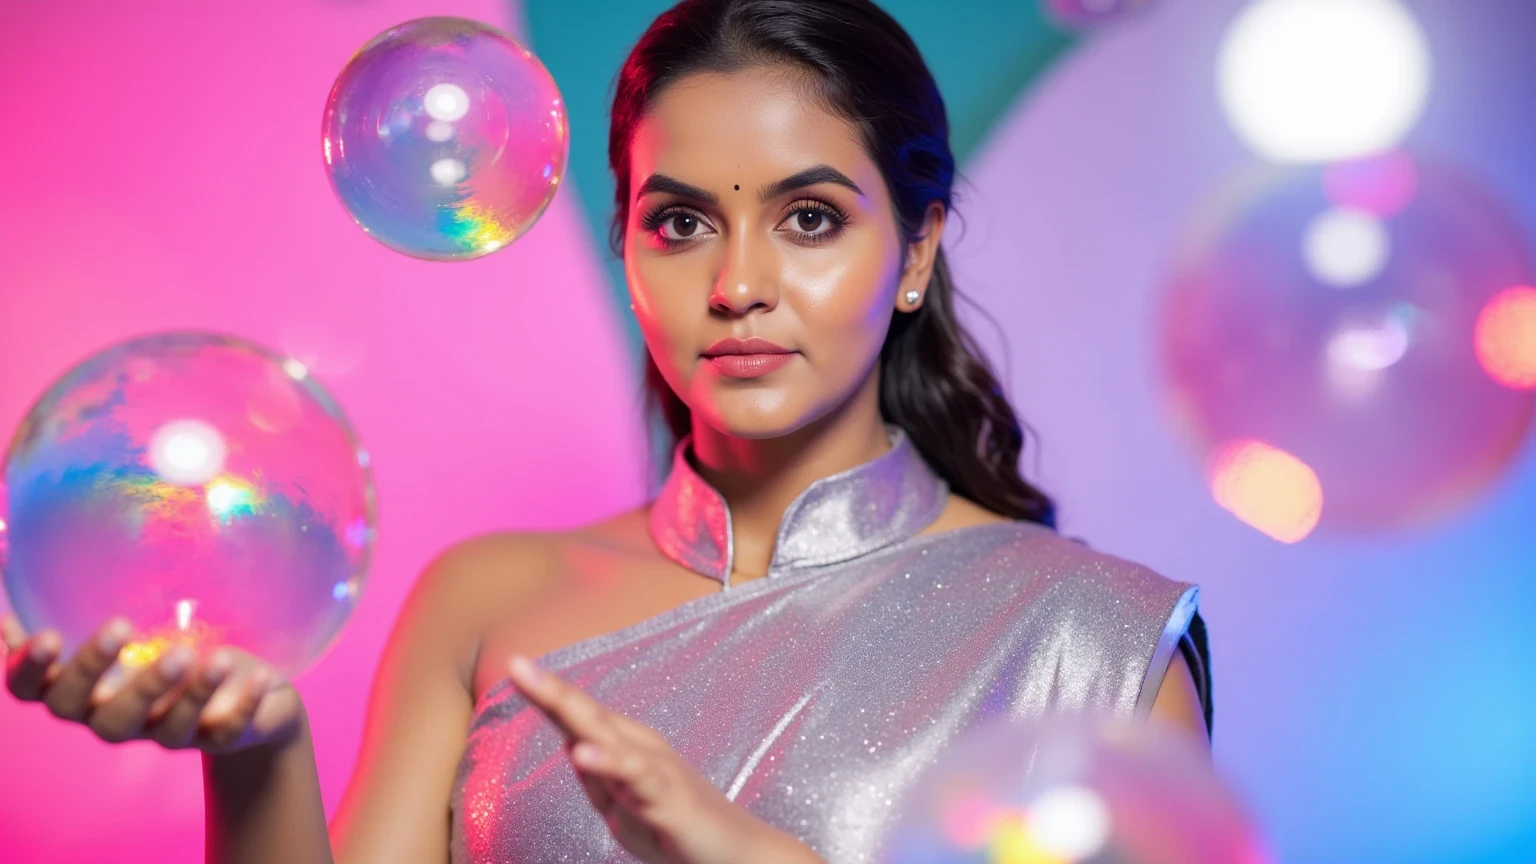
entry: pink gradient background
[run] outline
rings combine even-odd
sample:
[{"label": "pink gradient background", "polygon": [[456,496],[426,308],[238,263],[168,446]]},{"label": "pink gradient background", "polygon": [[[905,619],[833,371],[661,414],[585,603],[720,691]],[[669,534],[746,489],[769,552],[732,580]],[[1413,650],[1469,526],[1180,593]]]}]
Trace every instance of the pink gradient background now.
[{"label": "pink gradient background", "polygon": [[[321,110],[334,76],[357,48],[384,28],[424,14],[456,14],[519,30],[501,0],[326,2],[23,2],[0,12],[0,80],[8,81],[0,168],[0,429],[13,430],[34,398],[66,367],[108,344],[139,333],[180,327],[231,332],[301,358],[342,403],[374,458],[379,496],[381,539],[359,610],[330,654],[298,683],[313,717],[325,800],[334,807],[351,770],[376,657],[403,597],[422,566],[453,541],[493,529],[551,527],[584,521],[640,500],[644,465],[637,411],[639,388],[619,326],[605,300],[597,256],[566,187],[537,226],[512,248],[476,262],[435,264],[402,257],[362,234],[336,202],[322,171],[319,145]],[[199,758],[142,744],[111,747],[33,707],[3,699],[0,716],[0,862],[200,861],[202,808]]]},{"label": "pink gradient background", "polygon": [[[569,525],[636,502],[642,492],[637,383],[591,241],[567,187],[531,234],[508,250],[469,264],[428,264],[393,254],[358,231],[331,196],[317,154],[321,107],[335,72],[375,32],[421,14],[460,14],[518,28],[504,0],[224,0],[8,0],[0,11],[0,287],[0,430],[8,431],[52,378],[92,350],[132,334],[171,327],[219,327],[297,354],[338,395],[375,458],[380,498],[380,547],[360,611],[326,661],[299,684],[314,715],[326,800],[335,803],[350,770],[377,653],[406,590],[424,563],[454,540],[490,529]],[[1193,213],[1251,160],[1219,113],[1213,71],[1219,40],[1242,0],[1159,0],[1145,14],[1086,40],[1013,105],[964,167],[960,231],[948,241],[959,283],[1000,325],[1010,352],[985,321],[975,331],[1003,368],[1015,404],[1045,442],[1025,463],[1062,504],[1064,533],[1201,586],[1215,654],[1217,760],[1274,839],[1279,861],[1367,864],[1523,864],[1536,860],[1536,578],[1536,437],[1475,503],[1427,529],[1361,536],[1321,533],[1284,547],[1243,525],[1213,503],[1196,454],[1170,421],[1158,380],[1156,323],[1172,257]],[[0,862],[200,861],[201,809],[197,759],[144,746],[112,747],[0,697]],[[1429,33],[1435,73],[1430,108],[1407,144],[1476,172],[1526,228],[1526,249],[1536,249],[1536,100],[1529,99],[1536,4],[1491,0],[1405,0]]]}]

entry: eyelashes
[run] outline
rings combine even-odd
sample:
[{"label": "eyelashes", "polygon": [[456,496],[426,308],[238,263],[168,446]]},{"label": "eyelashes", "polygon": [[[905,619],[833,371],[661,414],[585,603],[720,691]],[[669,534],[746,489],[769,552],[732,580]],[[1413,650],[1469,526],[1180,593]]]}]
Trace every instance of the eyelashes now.
[{"label": "eyelashes", "polygon": [[[834,205],[821,199],[809,198],[794,202],[774,229],[788,234],[793,242],[807,246],[819,246],[840,236],[848,221],[847,215]],[[655,244],[663,248],[676,249],[692,244],[713,231],[708,219],[701,211],[691,206],[674,203],[660,206],[645,214],[638,223]]]},{"label": "eyelashes", "polygon": [[[705,224],[702,214],[695,208],[673,204],[655,209],[643,216],[640,222],[641,227],[659,244],[668,248],[673,248],[691,243],[699,228]],[[667,236],[668,229],[679,236]]]},{"label": "eyelashes", "polygon": [[[841,233],[848,220],[846,215],[830,204],[819,199],[806,199],[792,205],[787,219],[779,224],[794,223],[790,232],[796,236],[796,241],[810,245],[818,245],[829,241]],[[807,216],[811,217],[809,226],[805,224]]]}]

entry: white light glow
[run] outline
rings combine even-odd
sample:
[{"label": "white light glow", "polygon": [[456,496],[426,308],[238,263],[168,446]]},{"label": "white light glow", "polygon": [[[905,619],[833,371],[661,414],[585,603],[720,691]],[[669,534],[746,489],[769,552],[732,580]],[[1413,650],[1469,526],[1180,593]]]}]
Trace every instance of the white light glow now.
[{"label": "white light glow", "polygon": [[434,181],[443,186],[451,186],[462,180],[466,174],[466,166],[458,160],[450,158],[443,158],[433,162],[430,167],[430,172]]},{"label": "white light glow", "polygon": [[1312,220],[1304,231],[1302,247],[1303,258],[1311,274],[1323,283],[1340,288],[1348,288],[1368,282],[1381,273],[1390,256],[1390,238],[1382,222],[1365,211],[1336,208],[1324,212]]},{"label": "white light glow", "polygon": [[1328,341],[1327,350],[1330,361],[1336,365],[1364,372],[1377,372],[1387,369],[1401,360],[1408,350],[1410,343],[1410,334],[1406,325],[1397,317],[1387,317],[1379,324],[1372,326],[1353,326],[1342,328]]},{"label": "white light glow", "polygon": [[1040,796],[1029,809],[1028,820],[1029,831],[1041,851],[1054,858],[1066,861],[1080,861],[1099,853],[1107,840],[1110,824],[1110,815],[1104,803],[1093,790],[1080,786],[1064,786],[1051,789]]},{"label": "white light glow", "polygon": [[176,607],[176,620],[178,629],[185,632],[190,628],[194,612],[197,604],[195,600],[189,599],[184,599],[177,602]]},{"label": "white light glow", "polygon": [[428,89],[423,99],[425,110],[434,120],[450,122],[462,119],[469,111],[469,96],[460,86],[449,83],[440,83]]},{"label": "white light glow", "polygon": [[216,513],[227,513],[236,503],[240,497],[240,490],[231,484],[223,482],[212,483],[207,490],[206,499],[209,507]]},{"label": "white light glow", "polygon": [[1421,115],[1429,92],[1430,63],[1426,39],[1415,18],[1396,0],[1255,0],[1240,13],[1225,35],[1218,59],[1218,88],[1221,104],[1236,132],[1260,155],[1278,162],[1330,162],[1379,152],[1401,141]]},{"label": "white light glow", "polygon": [[226,447],[221,435],[209,424],[196,420],[181,420],[169,423],[157,430],[151,438],[149,452],[150,467],[166,481],[180,485],[200,485],[222,472],[226,454]]}]

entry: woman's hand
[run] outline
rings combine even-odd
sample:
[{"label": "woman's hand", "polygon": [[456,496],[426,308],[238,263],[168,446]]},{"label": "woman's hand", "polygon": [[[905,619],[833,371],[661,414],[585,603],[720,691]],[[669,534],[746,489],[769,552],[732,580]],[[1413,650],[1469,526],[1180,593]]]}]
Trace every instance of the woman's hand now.
[{"label": "woman's hand", "polygon": [[592,804],[606,820],[616,841],[647,864],[821,864],[821,859],[799,841],[737,807],[675,752],[658,732],[602,706],[590,696],[519,656],[511,661],[511,680],[531,703],[563,733],[577,776]]},{"label": "woman's hand", "polygon": [[6,682],[9,690],[18,700],[43,703],[57,717],[87,726],[103,741],[152,740],[169,749],[195,749],[215,755],[288,740],[301,728],[302,704],[297,692],[268,665],[239,650],[222,646],[200,660],[188,645],[176,645],[152,662],[133,669],[117,661],[133,630],[125,620],[111,621],[66,660],[61,657],[62,640],[57,632],[45,630],[29,638],[13,615],[0,622],[7,651]]}]

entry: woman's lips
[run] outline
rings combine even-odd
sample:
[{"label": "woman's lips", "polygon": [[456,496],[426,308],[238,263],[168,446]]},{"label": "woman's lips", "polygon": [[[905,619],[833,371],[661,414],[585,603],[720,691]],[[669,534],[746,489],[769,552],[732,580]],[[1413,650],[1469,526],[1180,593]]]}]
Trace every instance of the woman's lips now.
[{"label": "woman's lips", "polygon": [[704,359],[723,375],[733,378],[746,379],[761,377],[781,368],[794,356],[795,352],[760,337],[741,339],[733,337],[717,341],[703,352]]},{"label": "woman's lips", "polygon": [[759,353],[757,354],[724,354],[709,356],[705,358],[721,375],[733,378],[748,379],[765,376],[787,364],[795,355],[791,353]]}]

